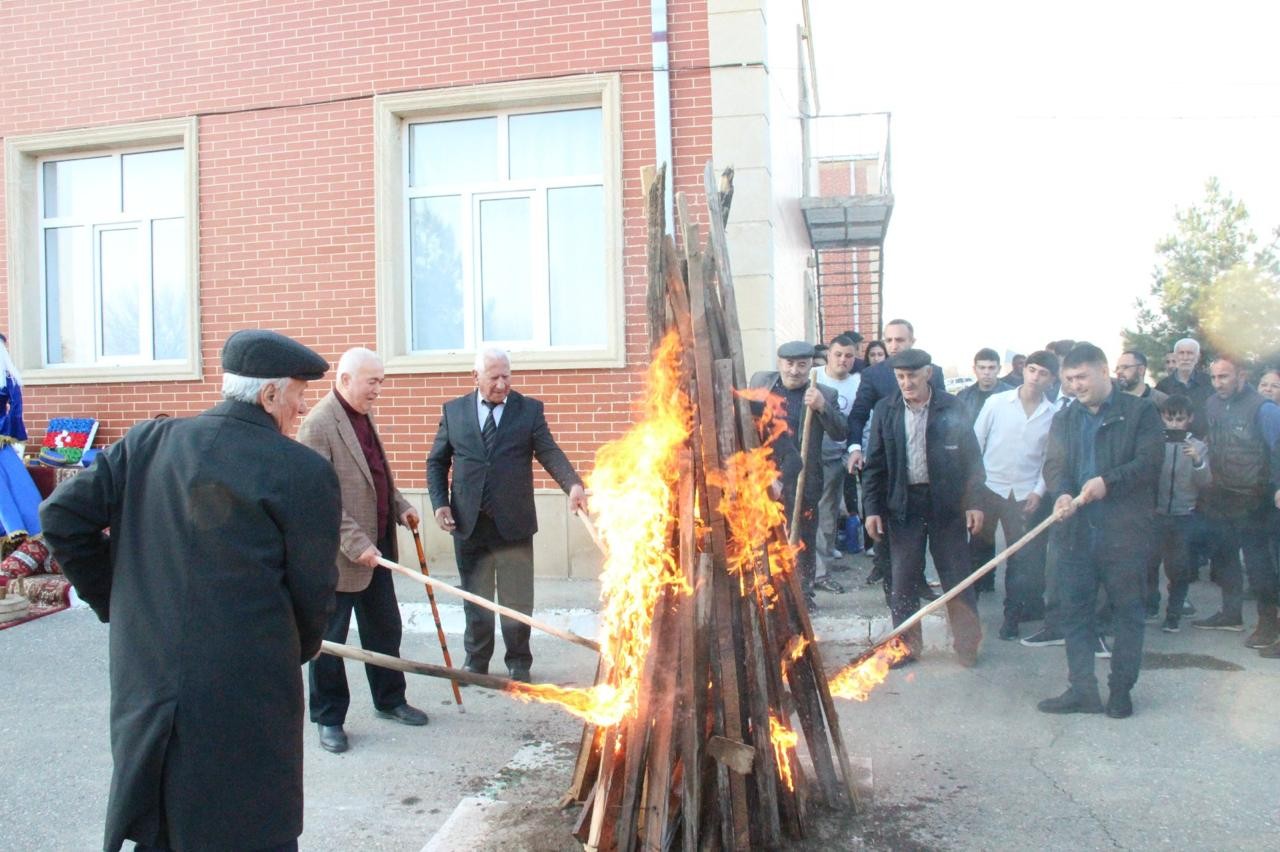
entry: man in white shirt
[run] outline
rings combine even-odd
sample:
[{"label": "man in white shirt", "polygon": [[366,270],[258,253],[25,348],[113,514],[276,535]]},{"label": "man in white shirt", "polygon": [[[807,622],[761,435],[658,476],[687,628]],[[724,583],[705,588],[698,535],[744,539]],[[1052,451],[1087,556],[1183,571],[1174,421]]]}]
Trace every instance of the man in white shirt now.
[{"label": "man in white shirt", "polygon": [[[846,591],[831,575],[835,554],[835,544],[844,491],[848,441],[834,440],[824,433],[822,450],[823,490],[818,506],[816,589],[838,594]],[[834,390],[840,415],[847,419],[860,384],[860,374],[851,372],[856,359],[857,347],[856,342],[843,334],[831,340],[827,355],[827,361],[823,369],[818,371],[817,383]]]},{"label": "man in white shirt", "polygon": [[[1045,491],[1042,469],[1051,422],[1059,406],[1045,397],[1045,392],[1057,379],[1059,359],[1052,353],[1041,349],[1028,356],[1023,373],[1024,382],[1020,387],[992,395],[981,409],[974,426],[986,473],[984,514],[990,535],[993,539],[997,522],[1004,527],[1005,541],[1011,544],[1026,533],[1031,519],[1039,512]],[[1019,622],[1039,617],[1043,610],[1045,541],[1041,537],[1010,558],[1006,564],[1004,618],[998,635],[1001,640],[1017,640]]]}]

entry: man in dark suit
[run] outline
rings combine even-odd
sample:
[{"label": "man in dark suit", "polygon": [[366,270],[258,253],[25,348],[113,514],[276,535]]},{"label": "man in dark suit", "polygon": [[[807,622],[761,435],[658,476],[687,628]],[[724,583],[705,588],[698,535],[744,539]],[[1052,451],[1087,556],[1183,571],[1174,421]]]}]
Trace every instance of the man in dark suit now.
[{"label": "man in dark suit", "polygon": [[[533,534],[538,530],[534,504],[532,461],[534,457],[569,495],[569,511],[586,511],[586,496],[581,480],[555,441],[545,419],[542,402],[511,390],[511,366],[507,353],[490,348],[478,354],[473,372],[477,390],[445,403],[442,418],[427,460],[427,486],[438,526],[453,536],[462,589],[493,600],[496,591],[500,604],[529,615],[533,609]],[[494,613],[467,601],[464,670],[486,674],[494,645]],[[532,656],[529,646],[530,627],[505,617],[501,621],[508,671],[512,679],[529,682]]]},{"label": "man in dark suit", "polygon": [[[400,656],[402,625],[391,572],[377,563],[380,556],[397,562],[396,524],[417,527],[418,514],[396,487],[371,411],[379,396],[386,373],[381,360],[372,350],[358,347],[346,351],[339,360],[334,391],[320,400],[300,425],[298,440],[331,462],[339,479],[343,502],[335,610],[324,639],[345,644],[354,612],[363,649],[392,656]],[[349,749],[349,741],[343,727],[350,701],[343,658],[323,654],[309,665],[310,719],[318,725],[321,748],[339,754]],[[407,703],[404,673],[366,663],[366,674],[377,716],[416,726],[428,724],[427,714]]]},{"label": "man in dark suit", "polygon": [[[932,358],[923,350],[908,349],[889,359],[901,393],[878,401],[872,421],[867,462],[863,475],[866,528],[879,545],[887,537],[891,544],[890,608],[894,625],[902,624],[917,608],[917,579],[924,568],[926,541],[945,590],[949,590],[969,574],[966,534],[981,528],[983,521],[979,495],[985,476],[981,453],[970,420],[956,397],[931,387]],[[956,653],[962,665],[974,666],[982,636],[972,587],[947,604]],[[915,657],[923,647],[919,624],[904,637]]]},{"label": "man in dark suit", "polygon": [[303,819],[303,697],[300,665],[317,654],[334,599],[341,500],[337,476],[324,458],[286,436],[305,407],[306,382],[322,378],[329,365],[312,350],[275,332],[249,330],[233,333],[222,350],[224,401],[198,417],[144,421],[103,452],[93,466],[60,487],[40,509],[45,537],[70,582],[103,622],[110,622],[111,737],[114,769],[107,809],[104,850],[118,850],[126,838],[142,849],[211,849],[296,850]]}]

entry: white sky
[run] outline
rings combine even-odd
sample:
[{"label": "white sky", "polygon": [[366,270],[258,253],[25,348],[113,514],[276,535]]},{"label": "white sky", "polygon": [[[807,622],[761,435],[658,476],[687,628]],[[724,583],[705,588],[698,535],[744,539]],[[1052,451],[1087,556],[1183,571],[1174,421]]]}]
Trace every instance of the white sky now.
[{"label": "white sky", "polygon": [[982,346],[1026,352],[1062,336],[1094,341],[1115,358],[1123,325],[1132,324],[1134,299],[1149,290],[1157,240],[1172,230],[1174,208],[1199,202],[1204,181],[1212,175],[1247,205],[1260,238],[1280,222],[1280,2],[1080,2],[1065,4],[979,0],[969,3],[811,0],[822,114],[887,110],[892,112],[892,176],[895,204],[885,249],[886,315],[902,315],[915,322],[919,344],[940,363],[967,371],[974,351]]}]

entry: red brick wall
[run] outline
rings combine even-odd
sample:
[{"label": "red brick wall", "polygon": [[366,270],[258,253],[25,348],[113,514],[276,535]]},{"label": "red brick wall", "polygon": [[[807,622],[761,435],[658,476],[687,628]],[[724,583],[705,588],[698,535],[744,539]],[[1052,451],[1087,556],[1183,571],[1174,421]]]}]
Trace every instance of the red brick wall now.
[{"label": "red brick wall", "polygon": [[[580,471],[588,470],[595,448],[630,423],[648,338],[644,322],[644,223],[639,172],[654,156],[649,3],[645,0],[358,2],[101,0],[97,3],[5,0],[0,6],[0,133],[10,136],[199,114],[201,347],[206,381],[31,387],[27,391],[27,427],[39,436],[51,415],[92,415],[101,419],[100,442],[116,439],[134,422],[162,411],[178,416],[196,413],[216,401],[220,342],[237,327],[270,327],[297,337],[333,360],[348,346],[375,343],[372,94],[592,72],[622,73],[624,240],[627,370],[518,372],[516,388],[545,400],[553,431]],[[702,167],[712,151],[706,1],[670,3],[675,186],[700,206]],[[470,388],[470,374],[392,375],[375,412],[401,486],[423,486],[423,458],[433,436],[442,402]],[[0,300],[0,329],[8,324],[7,292]],[[311,399],[327,391],[316,382]]]}]

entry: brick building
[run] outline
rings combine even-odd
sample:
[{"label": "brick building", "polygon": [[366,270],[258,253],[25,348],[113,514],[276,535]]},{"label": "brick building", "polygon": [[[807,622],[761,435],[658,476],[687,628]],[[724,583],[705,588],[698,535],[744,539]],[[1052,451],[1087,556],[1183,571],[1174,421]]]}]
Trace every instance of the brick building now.
[{"label": "brick building", "polygon": [[[362,0],[98,0],[7,0],[0,8],[0,124],[5,145],[0,322],[27,387],[27,424],[37,436],[50,416],[94,416],[102,422],[97,443],[113,441],[140,418],[193,415],[219,400],[219,345],[236,328],[267,327],[295,336],[333,360],[350,345],[373,346],[385,358],[389,377],[376,413],[398,483],[426,509],[423,461],[444,401],[470,389],[470,359],[483,342],[510,348],[519,390],[545,400],[554,434],[581,472],[589,471],[595,448],[627,427],[645,364],[643,165],[670,160],[675,184],[700,207],[703,164],[734,165],[737,190],[729,232],[750,368],[768,365],[775,340],[815,331],[804,268],[812,252],[799,211],[801,143],[798,100],[814,80],[796,31],[808,13],[804,3],[739,0],[628,0],[499,2]],[[539,571],[590,575],[599,559],[555,492],[540,494]],[[449,554],[447,538],[431,535],[431,551]]]}]

